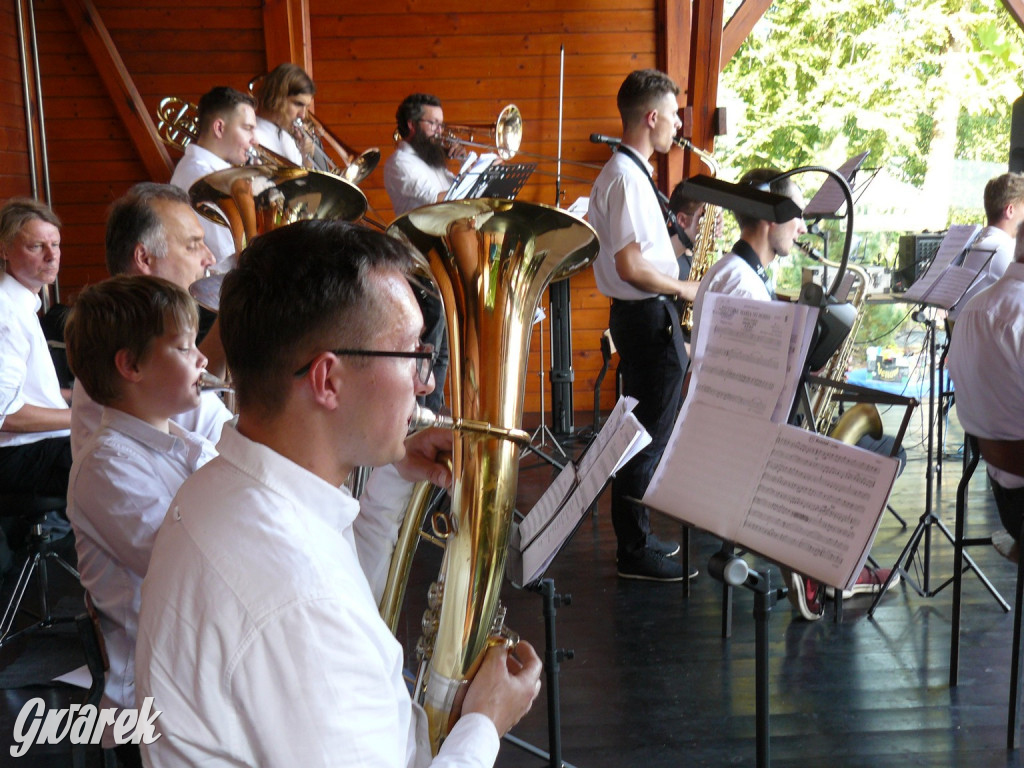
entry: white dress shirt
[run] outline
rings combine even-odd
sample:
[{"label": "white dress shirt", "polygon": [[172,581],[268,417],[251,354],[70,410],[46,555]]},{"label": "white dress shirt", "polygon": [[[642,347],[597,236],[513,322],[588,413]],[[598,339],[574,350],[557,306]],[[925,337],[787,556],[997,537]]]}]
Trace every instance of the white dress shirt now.
[{"label": "white dress shirt", "polygon": [[648,174],[653,170],[651,164],[628,147],[615,152],[603,168],[592,186],[589,208],[589,219],[599,238],[600,250],[593,268],[598,289],[607,297],[626,300],[642,300],[656,295],[636,288],[618,277],[614,255],[631,243],[637,243],[640,247],[643,258],[658,272],[675,279],[679,278],[679,267],[658,200],[648,177],[635,162],[623,153],[627,151],[642,162]]},{"label": "white dress shirt", "polygon": [[[41,305],[40,295],[34,293],[9,274],[0,272],[0,404],[4,409],[0,414],[0,424],[6,416],[21,410],[24,405],[66,410],[69,406],[62,396],[53,361],[37,315]],[[70,433],[68,429],[20,433],[0,431],[0,447],[23,445],[54,437],[67,437]]]},{"label": "white dress shirt", "polygon": [[384,170],[384,183],[396,217],[402,216],[409,211],[438,201],[438,195],[448,190],[456,177],[446,168],[432,167],[422,160],[412,147],[405,141],[401,141],[385,163]]},{"label": "white dress shirt", "polygon": [[[1024,263],[1012,262],[997,282],[971,299],[961,312],[954,328],[947,360],[948,368],[955,385],[957,414],[965,431],[978,437],[999,440],[1024,440]],[[1024,487],[1024,478],[990,466],[987,471],[1001,485],[1007,488]]]},{"label": "white dress shirt", "polygon": [[262,117],[257,117],[255,130],[256,140],[261,146],[285,158],[297,166],[304,166],[302,154],[293,136],[280,128],[274,123]]},{"label": "white dress shirt", "polygon": [[948,319],[955,320],[971,298],[981,291],[995,283],[1005,272],[1007,267],[1013,261],[1016,239],[998,227],[990,225],[981,230],[977,239],[971,246],[964,260],[963,266],[974,271],[981,270],[978,279],[968,290],[957,304],[948,311]]},{"label": "white dress shirt", "polygon": [[[199,406],[189,411],[177,415],[171,420],[186,431],[198,434],[214,445],[219,442],[222,426],[234,416],[215,392],[204,392],[201,396]],[[104,407],[94,402],[77,379],[73,385],[71,413],[71,450],[73,459],[79,456],[84,446],[99,428]]]},{"label": "white dress shirt", "polygon": [[188,479],[175,497],[156,541],[143,591],[137,654],[137,697],[152,695],[162,714],[156,724],[164,736],[142,750],[152,766],[236,765],[263,766],[467,766],[490,766],[500,744],[493,722],[480,714],[460,718],[432,763],[423,710],[411,701],[402,676],[403,651],[380,617],[358,559],[354,529],[361,507],[345,488],[336,488],[261,444],[250,441],[228,425],[218,446],[221,455]]},{"label": "white dress shirt", "polygon": [[[193,142],[186,146],[183,157],[179,161],[169,182],[188,192],[191,186],[200,179],[209,174],[232,167],[229,163],[210,151]],[[204,241],[217,260],[217,264],[211,269],[215,271],[225,271],[231,267],[235,250],[234,242],[229,227],[214,223],[200,214],[199,218],[204,231]]]},{"label": "white dress shirt", "polygon": [[128,414],[112,408],[103,408],[99,429],[73,462],[69,482],[67,516],[74,530],[81,582],[91,596],[99,615],[109,661],[105,693],[118,708],[135,707],[134,656],[142,582],[146,573],[155,535],[178,488],[186,478],[216,455],[215,447],[202,437],[188,432],[172,422],[169,435]]},{"label": "white dress shirt", "polygon": [[706,272],[699,285],[693,305],[693,325],[691,345],[695,350],[704,298],[710,292],[767,301],[771,300],[771,295],[761,277],[738,255],[730,253],[715,262]]}]

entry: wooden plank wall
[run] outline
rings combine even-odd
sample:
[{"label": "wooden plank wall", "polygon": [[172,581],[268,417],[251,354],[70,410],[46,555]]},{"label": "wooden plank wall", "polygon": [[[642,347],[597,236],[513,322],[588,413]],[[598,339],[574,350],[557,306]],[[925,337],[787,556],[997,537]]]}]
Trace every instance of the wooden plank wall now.
[{"label": "wooden plank wall", "polygon": [[[588,143],[590,132],[620,133],[614,96],[627,71],[655,64],[655,0],[526,0],[510,10],[487,10],[487,5],[467,0],[381,0],[368,6],[346,0],[311,0],[311,41],[317,115],[355,148],[380,147],[384,160],[393,150],[394,111],[403,97],[414,91],[430,91],[442,98],[449,123],[491,124],[504,104],[517,103],[526,122],[522,151],[553,157],[557,149],[560,45],[565,47],[563,158],[601,164],[608,156],[608,148]],[[84,284],[104,278],[102,251],[105,211],[110,202],[146,174],[98,78],[96,69],[69,23],[61,0],[36,0],[55,209],[65,222],[62,285],[65,300]],[[167,94],[195,100],[213,85],[225,84],[244,89],[249,78],[280,62],[266,62],[260,0],[94,0],[99,14],[151,114]],[[607,322],[607,300],[598,295],[590,270],[571,279],[576,410],[590,410],[595,376],[600,367],[599,337]],[[554,165],[548,160],[522,194],[523,199],[551,204],[555,201]],[[564,165],[564,204],[586,194],[598,170]],[[379,220],[389,221],[392,215],[379,170],[362,184]],[[539,411],[539,339],[534,332],[526,411]],[[603,407],[614,404],[612,373],[603,390]],[[18,98],[5,82],[0,99]],[[0,38],[0,55],[7,57],[7,36]],[[550,410],[550,388],[545,382],[546,407]]]},{"label": "wooden plank wall", "polygon": [[15,0],[1,0],[0,5],[0,200],[15,196],[25,196],[31,193],[24,100],[21,76],[21,65],[16,30]]},{"label": "wooden plank wall", "polygon": [[[526,0],[511,10],[468,0],[383,0],[364,6],[347,5],[345,15],[339,15],[336,1],[310,0],[312,43],[317,115],[339,130],[346,142],[359,149],[378,145],[385,159],[393,150],[394,110],[407,94],[419,91],[433,93],[442,100],[447,123],[492,125],[503,106],[514,102],[523,114],[524,129],[521,160],[532,161],[526,152],[552,158],[557,156],[560,47],[565,49],[562,143],[564,159],[600,164],[608,158],[608,148],[589,143],[590,132],[620,135],[615,96],[624,75],[635,68],[655,65],[655,3],[649,0]],[[574,404],[577,411],[591,409],[594,380],[602,364],[598,338],[607,325],[607,300],[598,294],[590,269],[571,279]],[[545,408],[550,413],[550,342],[544,338],[545,361],[540,360],[539,328],[531,343],[526,410],[534,413],[540,409],[538,370],[545,369]],[[547,204],[555,203],[555,163],[538,159],[539,167],[519,198]],[[563,205],[587,194],[598,169],[563,164],[563,182]],[[362,185],[380,218],[387,219],[392,215],[379,171]],[[601,388],[604,408],[614,404],[614,368]]]}]

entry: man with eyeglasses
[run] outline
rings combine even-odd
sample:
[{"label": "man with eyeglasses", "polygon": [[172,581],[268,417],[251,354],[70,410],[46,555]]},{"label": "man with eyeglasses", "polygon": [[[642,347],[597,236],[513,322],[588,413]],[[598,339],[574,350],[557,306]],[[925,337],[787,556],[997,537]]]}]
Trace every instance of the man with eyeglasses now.
[{"label": "man with eyeglasses", "polygon": [[437,455],[451,446],[451,434],[431,430],[406,438],[417,396],[431,390],[433,351],[422,344],[423,321],[408,280],[413,259],[403,243],[343,221],[303,221],[256,238],[224,282],[220,307],[221,332],[239,406],[237,424],[225,427],[216,458],[183,483],[158,534],[143,589],[136,662],[137,696],[153,696],[161,738],[142,749],[149,766],[183,765],[490,766],[495,761],[500,739],[529,709],[540,688],[541,662],[530,645],[521,642],[515,653],[492,648],[466,692],[456,724],[432,760],[422,709],[410,700],[402,675],[403,651],[378,614],[376,584],[365,576],[366,568],[389,558],[402,509],[355,500],[342,484],[353,467],[396,464],[406,477],[447,485],[451,477]]},{"label": "man with eyeglasses", "polygon": [[442,200],[456,177],[447,167],[449,157],[441,142],[443,133],[444,117],[440,100],[435,95],[415,93],[406,97],[396,111],[397,133],[401,138],[394,153],[386,160],[384,171],[384,183],[396,217],[416,208]]},{"label": "man with eyeglasses", "polygon": [[[396,218],[414,209],[443,200],[456,177],[447,167],[448,155],[441,142],[444,124],[444,116],[440,100],[435,95],[415,93],[404,98],[396,113],[397,132],[401,139],[394,152],[385,162],[384,181]],[[423,399],[423,405],[437,412],[443,404],[444,385],[448,364],[448,348],[443,312],[440,302],[426,291],[418,290],[417,295],[427,328],[425,337],[438,351],[435,391]]]}]

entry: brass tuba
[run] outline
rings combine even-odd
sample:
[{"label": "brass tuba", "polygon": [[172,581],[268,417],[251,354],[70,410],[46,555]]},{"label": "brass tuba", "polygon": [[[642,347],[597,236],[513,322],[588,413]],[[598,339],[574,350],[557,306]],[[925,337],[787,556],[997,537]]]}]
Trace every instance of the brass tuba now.
[{"label": "brass tuba", "polygon": [[[435,753],[448,732],[453,701],[460,686],[471,678],[479,660],[504,622],[499,597],[516,495],[518,475],[518,447],[515,437],[521,429],[528,351],[534,313],[545,288],[551,281],[565,278],[589,264],[599,251],[594,229],[568,213],[544,205],[496,199],[474,199],[433,204],[413,211],[391,223],[388,233],[403,239],[425,257],[443,302],[449,335],[452,420],[489,424],[499,432],[457,431],[452,458],[454,482],[444,559],[437,584],[431,587],[433,613],[424,619],[425,627],[437,626],[432,642],[427,631],[419,646],[422,653],[415,694],[427,711],[432,747]],[[405,571],[412,547],[399,545],[392,558],[392,573]]]}]

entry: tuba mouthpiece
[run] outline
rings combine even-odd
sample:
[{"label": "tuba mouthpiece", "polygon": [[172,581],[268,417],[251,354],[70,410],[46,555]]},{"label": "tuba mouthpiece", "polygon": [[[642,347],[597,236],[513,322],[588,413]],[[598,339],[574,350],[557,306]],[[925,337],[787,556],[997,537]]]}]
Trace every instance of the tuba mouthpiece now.
[{"label": "tuba mouthpiece", "polygon": [[438,428],[502,439],[506,439],[523,446],[531,444],[531,436],[523,430],[499,427],[484,422],[461,419],[454,419],[448,416],[437,414],[426,408],[416,404],[409,425],[409,435],[430,428]]}]

